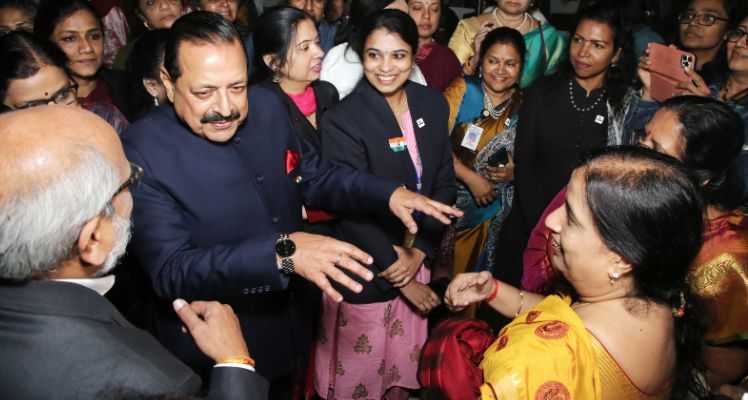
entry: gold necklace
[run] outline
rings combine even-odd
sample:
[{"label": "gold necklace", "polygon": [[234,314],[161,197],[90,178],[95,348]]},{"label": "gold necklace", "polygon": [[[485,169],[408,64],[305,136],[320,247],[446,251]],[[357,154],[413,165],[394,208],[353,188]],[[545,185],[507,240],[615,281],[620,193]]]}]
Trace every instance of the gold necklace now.
[{"label": "gold necklace", "polygon": [[525,24],[528,20],[528,16],[529,16],[527,12],[523,13],[523,17],[521,22],[516,26],[512,26],[506,22],[503,18],[499,16],[498,12],[499,8],[497,7],[493,10],[493,14],[494,18],[498,21],[499,26],[508,27],[517,30],[521,32],[522,30],[521,29]]}]

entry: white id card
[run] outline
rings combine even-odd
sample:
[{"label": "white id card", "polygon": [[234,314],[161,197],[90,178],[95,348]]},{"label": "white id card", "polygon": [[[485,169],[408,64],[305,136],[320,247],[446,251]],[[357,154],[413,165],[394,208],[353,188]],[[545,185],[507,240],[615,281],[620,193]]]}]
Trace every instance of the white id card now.
[{"label": "white id card", "polygon": [[469,124],[465,134],[461,143],[461,146],[471,150],[471,151],[475,151],[477,148],[484,130],[484,129],[477,126],[473,124]]}]

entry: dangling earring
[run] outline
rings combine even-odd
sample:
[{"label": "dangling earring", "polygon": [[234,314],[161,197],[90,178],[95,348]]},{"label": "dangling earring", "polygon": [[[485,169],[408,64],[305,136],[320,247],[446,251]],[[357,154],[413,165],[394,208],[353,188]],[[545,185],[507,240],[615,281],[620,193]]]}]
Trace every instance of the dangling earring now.
[{"label": "dangling earring", "polygon": [[274,75],[272,78],[272,82],[277,84],[278,83],[279,83],[281,79],[278,75]]},{"label": "dangling earring", "polygon": [[155,107],[158,107],[159,106],[159,102],[157,97],[154,96],[153,99],[153,103]]}]

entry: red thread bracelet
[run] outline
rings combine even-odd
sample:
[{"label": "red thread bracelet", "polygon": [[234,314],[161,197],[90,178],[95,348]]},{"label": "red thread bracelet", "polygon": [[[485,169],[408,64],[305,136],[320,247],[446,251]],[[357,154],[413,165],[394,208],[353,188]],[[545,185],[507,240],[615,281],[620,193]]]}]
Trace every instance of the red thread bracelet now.
[{"label": "red thread bracelet", "polygon": [[498,280],[494,279],[494,286],[490,294],[484,301],[484,302],[489,303],[495,299],[498,293],[500,284]]}]

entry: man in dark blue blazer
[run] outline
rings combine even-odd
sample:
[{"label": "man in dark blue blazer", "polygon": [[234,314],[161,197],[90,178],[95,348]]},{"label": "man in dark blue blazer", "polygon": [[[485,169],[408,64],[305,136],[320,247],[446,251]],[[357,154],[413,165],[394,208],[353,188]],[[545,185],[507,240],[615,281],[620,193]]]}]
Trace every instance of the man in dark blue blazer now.
[{"label": "man in dark blue blazer", "polygon": [[[294,291],[289,289],[299,277],[312,281],[335,300],[342,297],[331,285],[329,278],[356,292],[362,288],[339,268],[344,268],[370,281],[372,273],[362,265],[373,261],[369,255],[350,244],[322,236],[301,233],[302,206],[335,211],[378,213],[393,212],[414,233],[417,227],[410,213],[419,211],[449,223],[446,214],[459,215],[459,211],[402,188],[396,183],[321,161],[313,147],[299,141],[293,133],[284,107],[274,92],[257,87],[247,91],[247,69],[241,44],[233,27],[214,13],[197,12],[181,17],[173,27],[166,48],[162,77],[172,106],[160,107],[130,127],[122,137],[129,160],[144,167],[145,175],[139,187],[135,189],[134,223],[135,229],[132,251],[149,275],[156,293],[166,303],[175,298],[218,300],[231,305],[239,317],[249,345],[257,361],[259,373],[271,380],[271,397],[286,397],[277,391],[288,387],[289,378],[309,351],[311,334],[296,311]],[[180,322],[167,311],[159,313],[157,335],[163,343],[189,364],[203,373],[210,364],[180,330]]]}]

